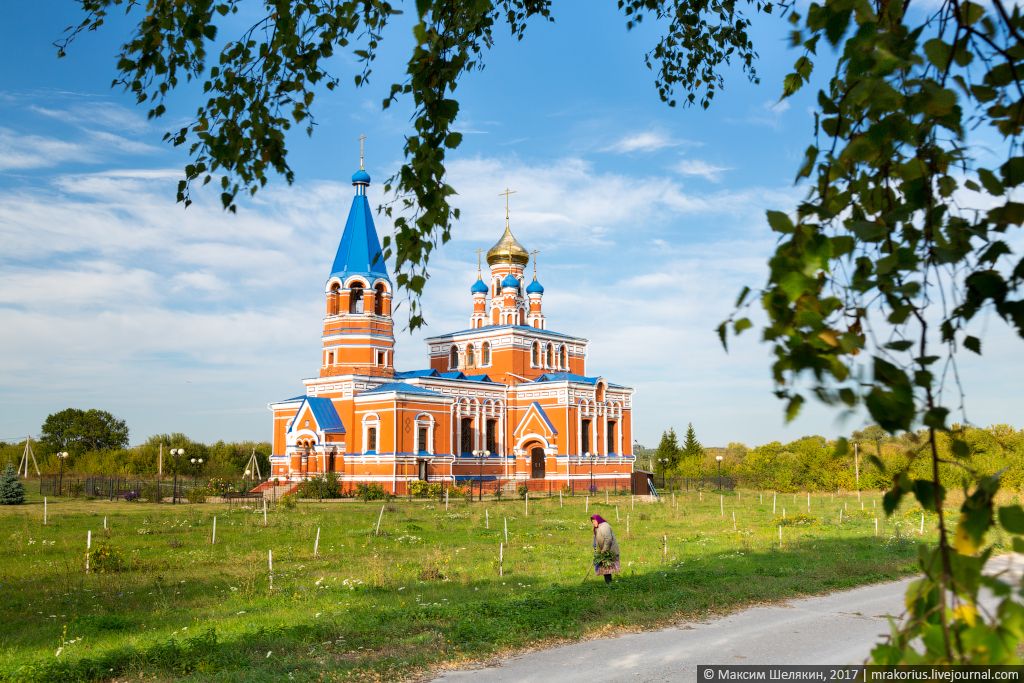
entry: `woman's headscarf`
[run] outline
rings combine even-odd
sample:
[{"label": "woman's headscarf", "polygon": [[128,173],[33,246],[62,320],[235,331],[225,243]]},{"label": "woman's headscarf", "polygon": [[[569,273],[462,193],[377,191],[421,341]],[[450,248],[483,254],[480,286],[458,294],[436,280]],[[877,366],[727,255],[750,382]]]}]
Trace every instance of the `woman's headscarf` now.
[{"label": "woman's headscarf", "polygon": [[591,519],[596,521],[599,523],[597,524],[605,523],[606,521],[603,517],[597,514],[591,515]]}]

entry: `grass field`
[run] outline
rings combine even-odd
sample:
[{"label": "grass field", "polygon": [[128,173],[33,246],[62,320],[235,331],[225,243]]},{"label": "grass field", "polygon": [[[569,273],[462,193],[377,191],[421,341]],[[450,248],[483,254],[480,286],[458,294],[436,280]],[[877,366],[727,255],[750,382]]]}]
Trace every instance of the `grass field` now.
[{"label": "grass field", "polygon": [[[49,501],[47,526],[42,525],[42,500],[0,510],[0,677],[9,680],[67,680],[131,678],[219,681],[396,679],[533,645],[656,625],[797,595],[823,592],[901,576],[914,568],[920,512],[911,508],[887,521],[866,494],[863,499],[814,494],[808,516],[806,495],[779,494],[773,516],[771,493],[744,492],[739,496],[709,493],[680,495],[659,504],[613,498],[576,498],[530,500],[528,516],[520,500],[480,503],[388,502],[375,535],[382,503],[306,503],[293,510],[271,509],[265,527],[262,512],[212,504],[179,506],[77,500]],[[589,514],[596,512],[611,521],[622,546],[622,571],[611,588],[592,575]],[[500,577],[498,557],[506,520],[509,533]],[[87,531],[92,531],[91,572],[85,573]],[[778,531],[784,506],[788,510],[781,548]],[[273,587],[268,569],[268,551],[273,551]],[[312,552],[319,527],[319,558]],[[210,544],[216,515],[216,544]]]}]

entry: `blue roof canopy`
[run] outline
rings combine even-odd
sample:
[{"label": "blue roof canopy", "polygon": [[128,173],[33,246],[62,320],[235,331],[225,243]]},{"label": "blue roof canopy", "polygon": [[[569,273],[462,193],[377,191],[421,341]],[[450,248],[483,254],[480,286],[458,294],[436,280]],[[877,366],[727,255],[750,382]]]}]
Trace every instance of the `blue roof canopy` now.
[{"label": "blue roof canopy", "polygon": [[560,372],[558,373],[546,373],[532,381],[537,382],[547,382],[566,381],[593,384],[597,383],[598,377],[588,377],[566,372]]},{"label": "blue roof canopy", "polygon": [[443,397],[443,394],[438,393],[425,388],[400,382],[388,382],[366,391],[361,392],[357,395],[362,395],[394,392],[399,393],[425,395]]},{"label": "blue roof canopy", "polygon": [[330,398],[312,397],[307,396],[297,412],[295,417],[289,427],[289,432],[293,429],[298,418],[302,414],[304,405],[308,405],[320,431],[345,434],[346,430]]}]

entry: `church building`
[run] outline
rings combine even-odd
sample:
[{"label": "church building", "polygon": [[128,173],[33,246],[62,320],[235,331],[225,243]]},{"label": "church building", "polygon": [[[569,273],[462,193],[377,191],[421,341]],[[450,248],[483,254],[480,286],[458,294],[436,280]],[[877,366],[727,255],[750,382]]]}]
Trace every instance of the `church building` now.
[{"label": "church building", "polygon": [[470,314],[468,328],[427,338],[428,366],[421,369],[397,370],[394,353],[393,288],[374,225],[367,194],[370,178],[362,162],[351,180],[356,192],[324,290],[321,365],[317,376],[303,380],[303,394],[268,405],[273,414],[272,479],[294,482],[328,472],[337,473],[345,491],[360,483],[377,484],[393,494],[405,494],[409,483],[418,480],[510,488],[526,484],[533,490],[629,488],[634,461],[631,411],[633,389],[613,383],[587,369],[588,339],[551,330],[543,310],[545,291],[533,269],[532,278],[526,275],[531,255],[513,235],[509,223],[507,191],[505,230],[486,254],[487,274],[477,265],[477,277],[469,289]]}]

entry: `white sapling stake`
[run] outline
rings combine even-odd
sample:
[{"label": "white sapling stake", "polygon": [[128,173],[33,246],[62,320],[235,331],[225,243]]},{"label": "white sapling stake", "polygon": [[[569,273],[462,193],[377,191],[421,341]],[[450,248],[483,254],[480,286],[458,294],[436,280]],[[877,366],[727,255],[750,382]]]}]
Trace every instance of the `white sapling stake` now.
[{"label": "white sapling stake", "polygon": [[263,500],[263,518],[265,528],[268,524],[267,515],[267,502],[265,497]]},{"label": "white sapling stake", "polygon": [[631,494],[631,510],[635,509],[635,496]]},{"label": "white sapling stake", "polygon": [[86,573],[89,573],[89,564],[90,558],[89,558],[91,547],[91,529],[87,533],[87,549],[86,556],[85,569]]},{"label": "white sapling stake", "polygon": [[702,502],[702,491],[699,491],[699,502]]},{"label": "white sapling stake", "polygon": [[485,509],[485,528],[489,530],[489,510]]},{"label": "white sapling stake", "polygon": [[626,526],[626,533],[628,537],[630,534],[630,515],[627,515]]},{"label": "white sapling stake", "polygon": [[216,543],[216,524],[217,518],[215,515],[213,518],[211,544],[212,545]]},{"label": "white sapling stake", "polygon": [[763,492],[760,492],[759,495],[759,504],[763,504]]},{"label": "white sapling stake", "polygon": [[508,519],[503,517],[504,523],[504,535],[505,543],[509,542],[508,541],[508,535],[507,520]]},{"label": "white sapling stake", "polygon": [[563,498],[561,488],[559,491],[559,498],[560,508],[564,507],[563,506]]},{"label": "white sapling stake", "polygon": [[839,524],[842,524],[843,518],[843,511],[842,507],[839,511]]},{"label": "white sapling stake", "polygon": [[314,543],[313,556],[318,558],[318,554],[320,535],[321,529],[318,527]]},{"label": "white sapling stake", "polygon": [[863,501],[860,501],[860,507],[863,512],[864,509],[864,505]]},{"label": "white sapling stake", "polygon": [[878,521],[877,516],[874,520],[874,534],[877,538],[878,534]]},{"label": "white sapling stake", "polygon": [[667,563],[667,535],[663,535],[663,561]]},{"label": "white sapling stake", "polygon": [[676,493],[672,492],[672,507],[673,509],[677,509],[676,499],[675,494]]},{"label": "white sapling stake", "polygon": [[724,495],[720,495],[720,516],[724,516]]},{"label": "white sapling stake", "polygon": [[732,513],[732,519],[734,527],[734,531],[738,530],[737,529],[736,514],[734,510]]},{"label": "white sapling stake", "polygon": [[529,514],[529,492],[526,492],[524,498],[525,509],[525,513],[524,516],[528,516]]},{"label": "white sapling stake", "polygon": [[383,504],[378,518],[377,526],[376,524],[375,536],[379,535],[379,531],[382,518],[385,507]]},{"label": "white sapling stake", "polygon": [[808,513],[810,513],[811,505],[811,497],[809,491],[807,494],[807,509]]},{"label": "white sapling stake", "polygon": [[786,519],[786,510],[784,506],[782,509],[782,519]]},{"label": "white sapling stake", "polygon": [[499,543],[499,576],[503,576],[503,549],[504,543]]},{"label": "white sapling stake", "polygon": [[447,511],[449,507],[449,494],[447,489],[445,489],[445,510]]},{"label": "white sapling stake", "polygon": [[585,501],[585,512],[589,513],[589,496],[586,496]]},{"label": "white sapling stake", "polygon": [[876,502],[873,498],[872,503],[872,508],[875,509],[876,507]]},{"label": "white sapling stake", "polygon": [[922,513],[921,515],[919,531],[919,535],[923,535],[924,527],[924,514]]},{"label": "white sapling stake", "polygon": [[269,588],[272,592],[273,586],[273,569],[272,550],[268,549],[268,570]]},{"label": "white sapling stake", "polygon": [[618,506],[615,506],[616,514],[616,520],[617,522],[620,521],[619,508]]},{"label": "white sapling stake", "polygon": [[103,527],[104,525],[104,530],[107,530],[108,528],[107,520],[107,516],[104,516]]},{"label": "white sapling stake", "polygon": [[47,499],[48,498],[44,497],[44,506],[43,525],[47,525],[47,516],[48,512],[47,505]]},{"label": "white sapling stake", "polygon": [[782,527],[783,526],[779,525],[778,530],[779,542],[779,544],[780,550],[783,546],[783,536]]},{"label": "white sapling stake", "polygon": [[773,492],[773,515],[776,514],[777,493]]}]

